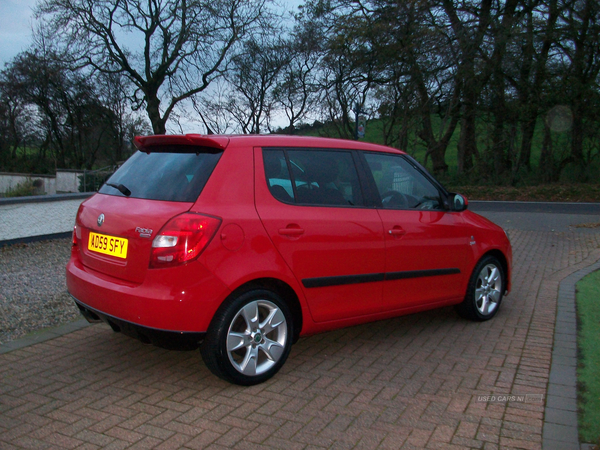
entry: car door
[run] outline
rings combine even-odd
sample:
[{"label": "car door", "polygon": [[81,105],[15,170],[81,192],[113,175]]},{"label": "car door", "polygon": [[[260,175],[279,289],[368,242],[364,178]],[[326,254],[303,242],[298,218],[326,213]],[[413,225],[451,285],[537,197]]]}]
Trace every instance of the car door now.
[{"label": "car door", "polygon": [[364,197],[356,169],[357,157],[350,151],[291,149],[255,149],[256,181],[256,207],[270,239],[302,285],[312,317],[317,322],[322,322],[361,316],[381,311],[382,288],[385,253],[382,224],[376,209],[364,207]]},{"label": "car door", "polygon": [[383,292],[383,303],[386,310],[412,308],[455,300],[464,295],[464,284],[469,274],[466,267],[471,240],[468,229],[459,213],[445,210],[442,195],[438,186],[428,178],[417,164],[405,155],[368,152],[363,152],[371,181],[377,186],[374,190],[380,197],[378,211],[382,220],[385,238],[386,254],[385,270],[386,274]]}]

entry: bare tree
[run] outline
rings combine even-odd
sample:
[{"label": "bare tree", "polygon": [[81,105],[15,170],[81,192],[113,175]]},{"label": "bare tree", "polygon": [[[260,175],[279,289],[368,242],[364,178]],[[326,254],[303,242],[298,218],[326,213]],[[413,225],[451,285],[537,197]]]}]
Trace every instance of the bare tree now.
[{"label": "bare tree", "polygon": [[[13,113],[22,111],[13,125],[18,126],[23,116],[27,116],[29,129],[34,131],[38,140],[38,170],[54,168],[92,168],[98,160],[114,163],[122,158],[124,150],[135,132],[144,129],[139,117],[131,117],[124,109],[121,101],[124,96],[118,77],[113,75],[109,81],[105,75],[100,79],[82,71],[71,70],[49,49],[41,47],[19,54],[2,73],[2,91],[10,94],[8,105],[15,105]],[[18,156],[13,152],[13,162]]]},{"label": "bare tree", "polygon": [[[561,6],[559,0],[525,0],[524,5],[524,16],[519,26],[521,30],[521,42],[516,42],[507,58],[509,63],[504,72],[507,81],[516,91],[518,103],[517,113],[521,132],[521,141],[518,159],[514,162],[517,167],[531,168],[531,155],[537,121],[549,88],[549,81],[552,77],[549,71],[549,63],[552,59],[552,53],[556,46],[558,36],[557,23],[560,14]],[[549,135],[544,137],[543,148],[549,149]]]},{"label": "bare tree", "polygon": [[114,144],[108,148],[101,149],[100,157],[105,164],[114,165],[127,159],[133,151],[133,140],[136,135],[150,134],[152,129],[143,114],[131,110],[128,98],[130,85],[123,74],[103,73],[96,73],[94,80],[99,101],[110,116],[112,121]]},{"label": "bare tree", "polygon": [[290,40],[285,43],[284,47],[289,59],[288,63],[283,66],[281,75],[273,92],[274,100],[287,118],[287,125],[283,128],[287,133],[294,134],[297,125],[313,113],[318,94],[317,80],[319,67],[319,46],[316,35],[309,29],[298,27]]},{"label": "bare tree", "polygon": [[594,121],[598,121],[598,114],[596,108],[590,108],[593,104],[592,99],[598,96],[598,85],[600,70],[600,2],[596,0],[583,0],[581,1],[569,1],[564,14],[565,32],[563,36],[563,40],[560,44],[561,49],[568,58],[569,64],[566,74],[566,80],[568,84],[566,88],[570,100],[573,119],[572,124],[571,153],[570,157],[574,163],[581,165],[585,163],[584,154],[584,140],[587,133],[586,118],[592,117]]},{"label": "bare tree", "polygon": [[445,159],[446,150],[458,123],[459,116],[461,85],[456,82],[453,53],[448,50],[450,38],[443,32],[444,26],[438,22],[442,13],[432,14],[433,4],[417,0],[393,2],[385,0],[339,0],[330,2],[309,1],[300,19],[313,36],[318,36],[321,57],[316,71],[321,83],[321,104],[327,118],[336,128],[340,136],[348,137],[353,135],[352,111],[355,103],[369,104],[382,123],[382,141],[389,145],[397,145],[408,151],[409,134],[416,135],[426,146],[425,160],[431,158],[435,172],[445,172],[448,168]]},{"label": "bare tree", "polygon": [[273,92],[283,68],[289,64],[291,59],[289,49],[285,42],[279,36],[274,36],[269,33],[262,33],[244,42],[242,50],[232,58],[230,69],[225,77],[230,87],[229,94],[223,107],[235,120],[244,134],[260,134],[262,130],[269,129],[271,120],[275,107]]},{"label": "bare tree", "polygon": [[205,90],[224,69],[237,43],[254,30],[267,15],[266,0],[42,0],[37,9],[37,16],[45,21],[44,31],[51,40],[60,42],[65,53],[81,65],[87,65],[106,73],[121,73],[131,81],[136,89],[133,101],[136,108],[144,106],[155,133],[165,134],[168,119],[177,104]]},{"label": "bare tree", "polygon": [[17,159],[17,153],[26,139],[27,130],[31,128],[27,122],[29,121],[29,114],[27,114],[25,101],[19,94],[19,87],[14,77],[14,73],[9,69],[5,69],[0,74],[0,167],[6,170],[12,166],[8,163]]},{"label": "bare tree", "polygon": [[185,117],[189,120],[202,123],[206,130],[207,134],[221,134],[234,133],[237,129],[237,125],[235,120],[227,110],[228,97],[230,94],[230,87],[223,79],[218,81],[211,86],[210,92],[197,98],[192,98],[193,113],[196,117],[191,117],[188,113]]}]

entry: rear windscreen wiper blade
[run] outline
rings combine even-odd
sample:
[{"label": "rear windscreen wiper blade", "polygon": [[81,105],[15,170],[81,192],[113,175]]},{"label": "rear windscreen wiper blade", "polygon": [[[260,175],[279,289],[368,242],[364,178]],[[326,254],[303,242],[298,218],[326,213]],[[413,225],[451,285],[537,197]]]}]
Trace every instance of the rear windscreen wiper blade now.
[{"label": "rear windscreen wiper blade", "polygon": [[128,197],[131,195],[131,191],[125,186],[122,184],[118,184],[118,185],[110,183],[105,183],[106,185],[114,188],[118,190],[124,195]]}]

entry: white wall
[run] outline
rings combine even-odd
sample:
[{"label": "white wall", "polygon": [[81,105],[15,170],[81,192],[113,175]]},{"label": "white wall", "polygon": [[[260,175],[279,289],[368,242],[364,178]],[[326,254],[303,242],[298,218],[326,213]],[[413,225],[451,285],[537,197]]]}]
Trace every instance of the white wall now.
[{"label": "white wall", "polygon": [[84,174],[81,172],[69,170],[65,170],[57,169],[56,174],[56,193],[74,193],[79,192],[79,176]]},{"label": "white wall", "polygon": [[79,192],[79,181],[78,177],[82,172],[67,170],[62,170],[58,169],[55,175],[16,174],[12,173],[0,173],[0,194],[4,194],[10,190],[15,189],[18,185],[29,181],[38,179],[42,181],[42,186],[36,194],[42,195],[44,194],[51,195],[59,193],[74,193]]},{"label": "white wall", "polygon": [[27,183],[28,181],[40,179],[42,181],[42,185],[39,190],[39,193],[56,194],[55,181],[56,177],[48,175],[15,174],[9,173],[0,173],[0,193],[5,193],[15,188],[20,184]]}]

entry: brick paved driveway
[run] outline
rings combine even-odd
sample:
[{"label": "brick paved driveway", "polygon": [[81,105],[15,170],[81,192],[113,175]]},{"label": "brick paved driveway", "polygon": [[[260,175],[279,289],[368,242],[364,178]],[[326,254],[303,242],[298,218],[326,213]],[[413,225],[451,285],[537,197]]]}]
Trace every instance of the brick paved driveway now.
[{"label": "brick paved driveway", "polygon": [[534,396],[527,401],[484,402],[478,396],[509,394],[547,394],[558,286],[564,277],[600,259],[600,233],[510,231],[515,257],[513,291],[494,320],[484,323],[472,323],[459,318],[451,307],[327,333],[300,340],[280,374],[263,385],[244,389],[223,382],[210,375],[197,352],[175,352],[149,347],[97,325],[37,345],[0,355],[0,448],[161,448],[315,449],[319,448],[364,449],[433,448],[513,448],[540,449],[545,405]]}]

